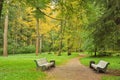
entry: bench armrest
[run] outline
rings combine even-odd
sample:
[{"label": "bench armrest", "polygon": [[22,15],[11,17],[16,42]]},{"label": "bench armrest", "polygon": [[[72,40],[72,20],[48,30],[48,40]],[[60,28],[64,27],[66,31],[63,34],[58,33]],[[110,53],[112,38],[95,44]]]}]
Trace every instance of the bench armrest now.
[{"label": "bench armrest", "polygon": [[90,68],[94,68],[92,66],[92,64],[95,64],[95,61],[90,61],[89,66]]},{"label": "bench armrest", "polygon": [[53,63],[52,67],[55,67],[55,60],[50,60],[50,63]]}]

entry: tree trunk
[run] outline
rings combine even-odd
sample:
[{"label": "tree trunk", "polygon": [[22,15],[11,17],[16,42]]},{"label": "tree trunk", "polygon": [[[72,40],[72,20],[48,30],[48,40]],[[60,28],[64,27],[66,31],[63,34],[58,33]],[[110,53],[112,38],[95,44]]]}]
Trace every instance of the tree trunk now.
[{"label": "tree trunk", "polygon": [[[2,21],[2,17],[1,14],[2,14],[3,2],[5,0],[0,0],[0,36],[1,40],[0,41],[3,41],[3,32],[2,32],[4,27],[2,26],[4,25]],[[1,43],[0,46],[0,48],[3,48],[3,43]]]},{"label": "tree trunk", "polygon": [[39,42],[40,46],[40,51],[38,52],[42,53],[42,38],[43,38],[41,34],[40,35],[40,44]]},{"label": "tree trunk", "polygon": [[36,40],[36,56],[38,56],[40,44],[39,31],[39,19],[36,19],[36,23],[37,21],[36,26],[36,35],[37,33]]},{"label": "tree trunk", "polygon": [[3,49],[4,47],[3,52],[3,56],[8,56],[8,49],[7,51],[8,43],[7,39],[8,29],[8,11],[5,17],[4,32],[4,38]]},{"label": "tree trunk", "polygon": [[0,0],[0,18],[1,16],[3,5],[4,0]]},{"label": "tree trunk", "polygon": [[94,55],[96,58],[97,54],[97,48],[95,48]]},{"label": "tree trunk", "polygon": [[71,50],[70,39],[67,40],[68,50],[68,56],[71,55],[71,51],[70,48]]},{"label": "tree trunk", "polygon": [[62,36],[63,38],[62,33],[62,28],[63,24],[61,20],[61,24],[60,33],[60,38],[59,49],[58,56],[61,56],[62,48]]},{"label": "tree trunk", "polygon": [[53,45],[52,41],[49,46],[49,54],[51,54],[52,48],[52,43]]}]

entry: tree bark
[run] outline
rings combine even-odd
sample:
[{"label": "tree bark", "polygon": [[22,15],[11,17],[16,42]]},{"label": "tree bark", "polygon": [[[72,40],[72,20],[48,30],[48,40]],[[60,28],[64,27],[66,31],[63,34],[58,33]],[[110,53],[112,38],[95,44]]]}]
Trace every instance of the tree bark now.
[{"label": "tree bark", "polygon": [[97,48],[95,48],[94,55],[96,58],[97,54]]},{"label": "tree bark", "polygon": [[4,47],[3,52],[3,56],[8,56],[8,49],[7,51],[8,43],[7,39],[8,29],[8,11],[5,17],[4,32],[4,38],[3,49]]},{"label": "tree bark", "polygon": [[41,55],[42,51],[42,38],[43,38],[41,34],[40,33],[40,37],[39,41],[40,39],[39,45],[40,43],[40,50],[39,52]]},{"label": "tree bark", "polygon": [[39,31],[39,19],[36,19],[36,35],[37,33],[36,40],[36,56],[38,56],[40,44]]},{"label": "tree bark", "polygon": [[58,56],[61,56],[62,48],[62,39],[63,35],[62,37],[62,31],[63,21],[61,21],[61,25],[60,32],[60,38],[59,49]]},{"label": "tree bark", "polygon": [[1,16],[3,5],[4,0],[0,0],[0,18]]},{"label": "tree bark", "polygon": [[71,55],[71,51],[70,48],[71,50],[70,39],[67,40],[68,50],[68,56]]}]

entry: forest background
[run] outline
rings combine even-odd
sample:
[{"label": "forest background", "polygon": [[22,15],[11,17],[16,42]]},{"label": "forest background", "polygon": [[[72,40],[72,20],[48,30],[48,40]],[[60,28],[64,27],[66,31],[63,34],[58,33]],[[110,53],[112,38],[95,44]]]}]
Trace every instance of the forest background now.
[{"label": "forest background", "polygon": [[105,53],[105,55],[108,54],[106,55],[113,53],[119,53],[120,45],[120,0],[0,0],[0,55],[7,56],[10,54],[20,54],[35,53],[36,51],[36,55],[43,52],[49,52],[49,53],[53,52],[58,55],[61,55],[61,52],[67,52],[69,56],[72,52],[79,52],[86,51],[90,53],[93,53],[94,56]]}]

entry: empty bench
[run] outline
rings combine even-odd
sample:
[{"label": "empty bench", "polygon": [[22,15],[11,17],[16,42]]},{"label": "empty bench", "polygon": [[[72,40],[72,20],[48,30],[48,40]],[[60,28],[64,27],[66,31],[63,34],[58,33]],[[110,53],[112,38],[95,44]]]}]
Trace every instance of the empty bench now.
[{"label": "empty bench", "polygon": [[98,64],[94,64],[96,63],[93,61],[90,62],[90,68],[91,68],[97,71],[98,72],[106,72],[107,68],[110,63],[106,62],[107,61],[100,60]]},{"label": "empty bench", "polygon": [[49,63],[46,58],[42,58],[40,59],[34,60],[36,64],[38,70],[39,68],[43,71],[46,70],[52,67],[55,67],[55,60],[51,60]]}]

